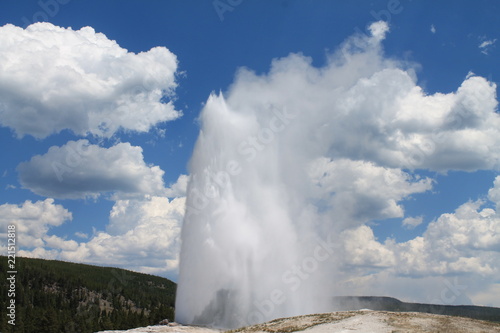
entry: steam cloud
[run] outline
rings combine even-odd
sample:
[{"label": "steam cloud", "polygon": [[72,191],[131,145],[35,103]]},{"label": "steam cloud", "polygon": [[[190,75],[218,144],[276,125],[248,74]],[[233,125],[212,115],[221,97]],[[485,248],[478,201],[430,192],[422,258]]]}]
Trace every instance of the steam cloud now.
[{"label": "steam cloud", "polygon": [[[400,201],[413,194],[431,189],[432,181],[401,170],[423,168],[441,170],[451,168],[471,170],[499,163],[497,158],[484,159],[473,146],[482,138],[471,134],[469,143],[458,148],[455,143],[464,133],[464,129],[481,132],[481,126],[498,126],[498,119],[491,115],[496,106],[495,87],[482,78],[469,75],[456,93],[427,95],[416,84],[416,76],[410,64],[384,58],[381,45],[389,28],[385,22],[375,22],[369,28],[371,35],[357,34],[349,38],[321,69],[313,67],[309,58],[296,53],[273,61],[269,74],[260,76],[246,69],[241,69],[226,96],[211,94],[200,116],[202,126],[190,165],[191,177],[188,187],[187,208],[182,233],[181,257],[176,309],[176,321],[227,328],[243,326],[280,317],[331,310],[337,282],[343,278],[337,264],[342,259],[341,234],[374,219],[405,217]],[[443,154],[451,158],[460,153],[465,164],[454,164],[458,159],[443,160],[437,157]],[[485,143],[493,151],[496,144],[490,140]]]}]

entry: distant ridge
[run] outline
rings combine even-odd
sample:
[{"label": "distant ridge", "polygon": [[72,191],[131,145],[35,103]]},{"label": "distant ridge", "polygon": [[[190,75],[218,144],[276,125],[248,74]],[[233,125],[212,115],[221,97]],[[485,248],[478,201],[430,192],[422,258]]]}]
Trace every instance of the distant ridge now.
[{"label": "distant ridge", "polygon": [[367,309],[379,311],[408,312],[416,312],[466,317],[476,319],[496,322],[500,322],[500,308],[480,306],[464,305],[439,305],[415,303],[407,303],[391,297],[365,296],[337,296],[332,299],[337,308],[334,310],[345,311]]},{"label": "distant ridge", "polygon": [[[164,319],[173,320],[175,300],[176,284],[166,278],[134,272],[122,269],[96,266],[59,261],[16,257],[16,316],[15,327],[7,323],[7,299],[8,288],[7,283],[0,283],[0,332],[35,332],[40,333],[77,332],[82,333],[102,330],[125,329],[155,324]],[[0,279],[6,282],[7,264],[7,257],[0,255]]]}]

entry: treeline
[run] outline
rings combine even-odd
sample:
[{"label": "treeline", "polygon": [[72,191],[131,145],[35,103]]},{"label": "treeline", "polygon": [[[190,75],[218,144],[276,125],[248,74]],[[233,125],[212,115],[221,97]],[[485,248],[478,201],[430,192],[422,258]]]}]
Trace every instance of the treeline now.
[{"label": "treeline", "polygon": [[10,319],[7,315],[9,285],[7,279],[7,257],[0,255],[0,278],[3,282],[0,286],[0,332],[41,333],[76,333],[95,332],[101,330],[126,329],[156,324],[165,318],[173,321],[176,284],[165,278],[118,269],[50,260],[23,258],[16,258],[15,326],[8,323]]}]

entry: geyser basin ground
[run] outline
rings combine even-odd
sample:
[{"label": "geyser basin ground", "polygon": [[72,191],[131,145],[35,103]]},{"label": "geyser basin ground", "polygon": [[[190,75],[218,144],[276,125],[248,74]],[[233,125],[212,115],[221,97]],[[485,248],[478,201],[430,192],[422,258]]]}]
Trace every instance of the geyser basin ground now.
[{"label": "geyser basin ground", "polygon": [[[397,331],[402,331],[412,333],[436,332],[473,333],[480,332],[485,333],[496,332],[500,331],[500,324],[466,318],[446,316],[422,313],[402,313],[379,311],[362,310],[355,311],[328,313],[280,319],[260,325],[253,326],[234,331],[243,333],[260,332],[302,332],[307,330],[308,333],[339,333],[348,331],[353,332],[387,333]],[[140,328],[126,331],[111,331],[117,332],[142,333],[151,332],[161,333],[174,332],[199,333],[218,333],[220,330],[191,326],[178,326],[174,327],[156,326],[150,326],[146,328]],[[101,333],[112,333],[109,330]]]}]

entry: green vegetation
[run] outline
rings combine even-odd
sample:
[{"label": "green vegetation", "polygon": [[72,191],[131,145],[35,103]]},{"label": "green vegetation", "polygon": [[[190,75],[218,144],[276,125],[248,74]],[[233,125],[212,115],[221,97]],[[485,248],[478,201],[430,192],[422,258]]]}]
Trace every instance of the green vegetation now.
[{"label": "green vegetation", "polygon": [[164,319],[173,320],[174,312],[176,284],[165,278],[114,268],[102,267],[50,260],[16,258],[16,311],[15,326],[8,324],[7,309],[8,304],[7,257],[0,255],[0,278],[3,282],[0,286],[0,332],[46,333],[71,332],[91,332],[114,329],[126,329],[155,324]]}]

